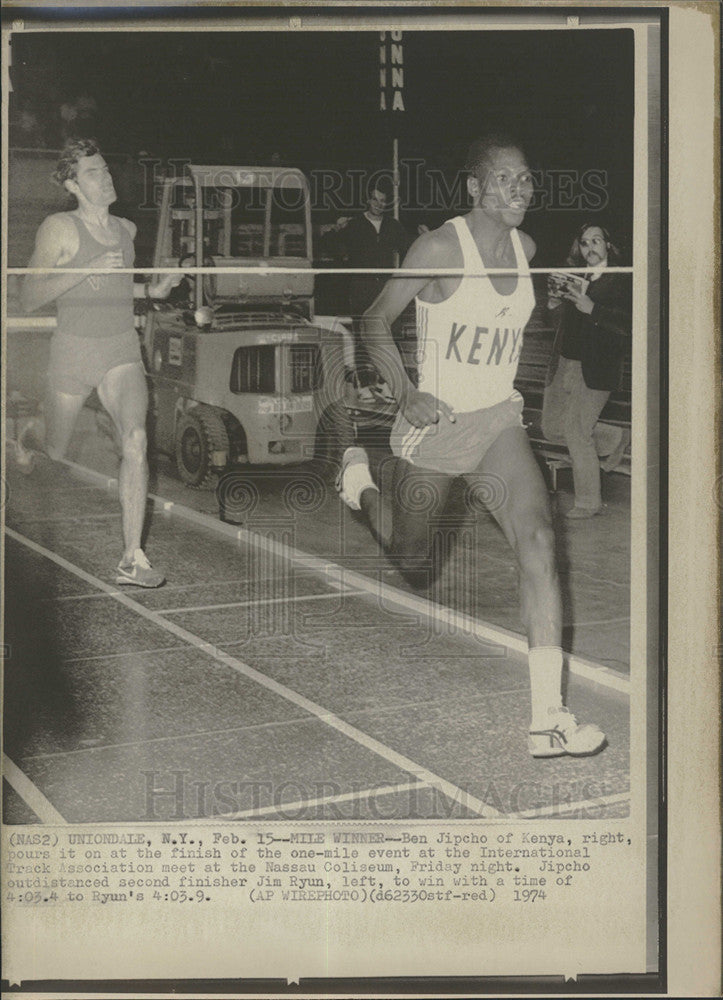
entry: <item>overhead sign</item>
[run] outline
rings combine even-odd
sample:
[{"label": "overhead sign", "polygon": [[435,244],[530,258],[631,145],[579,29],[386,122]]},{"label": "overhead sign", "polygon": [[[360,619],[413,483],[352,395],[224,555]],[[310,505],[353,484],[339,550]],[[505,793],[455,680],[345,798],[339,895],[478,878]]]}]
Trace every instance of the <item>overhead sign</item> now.
[{"label": "overhead sign", "polygon": [[379,58],[379,81],[380,85],[379,98],[379,110],[405,111],[403,94],[404,86],[404,57],[402,39],[403,31],[382,31],[380,35]]}]

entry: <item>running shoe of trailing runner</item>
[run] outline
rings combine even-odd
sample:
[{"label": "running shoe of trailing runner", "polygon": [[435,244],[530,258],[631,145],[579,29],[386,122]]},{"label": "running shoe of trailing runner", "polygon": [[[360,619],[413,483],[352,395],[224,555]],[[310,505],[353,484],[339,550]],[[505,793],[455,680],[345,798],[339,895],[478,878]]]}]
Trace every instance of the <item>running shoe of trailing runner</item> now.
[{"label": "running shoe of trailing runner", "polygon": [[35,469],[37,461],[37,453],[31,450],[26,449],[18,442],[15,443],[15,465],[20,472],[25,475],[30,475]]},{"label": "running shoe of trailing runner", "polygon": [[17,468],[24,474],[28,475],[33,472],[42,454],[39,450],[39,443],[42,439],[41,435],[43,425],[38,417],[32,417],[25,425],[19,434],[15,446],[15,459]]},{"label": "running shoe of trailing runner", "polygon": [[142,549],[135,549],[132,561],[128,562],[122,560],[117,567],[115,583],[120,586],[128,585],[146,588],[158,588],[165,582],[165,577],[159,570],[154,570]]}]

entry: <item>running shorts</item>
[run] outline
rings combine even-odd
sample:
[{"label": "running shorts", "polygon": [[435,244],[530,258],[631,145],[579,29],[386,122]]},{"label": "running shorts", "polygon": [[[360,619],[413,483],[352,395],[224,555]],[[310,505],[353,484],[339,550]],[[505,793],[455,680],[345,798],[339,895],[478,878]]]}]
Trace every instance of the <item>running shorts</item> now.
[{"label": "running shorts", "polygon": [[444,416],[440,416],[438,423],[418,428],[409,423],[400,411],[393,426],[390,442],[394,455],[404,459],[414,465],[453,476],[468,474],[477,470],[485,454],[502,432],[508,428],[522,426],[523,397],[516,390],[509,398],[489,408],[455,414],[456,419],[454,424]]},{"label": "running shorts", "polygon": [[90,339],[56,332],[51,341],[50,349],[49,382],[53,389],[71,395],[86,396],[100,383],[107,372],[117,367],[142,361],[138,333],[133,329],[123,334]]}]

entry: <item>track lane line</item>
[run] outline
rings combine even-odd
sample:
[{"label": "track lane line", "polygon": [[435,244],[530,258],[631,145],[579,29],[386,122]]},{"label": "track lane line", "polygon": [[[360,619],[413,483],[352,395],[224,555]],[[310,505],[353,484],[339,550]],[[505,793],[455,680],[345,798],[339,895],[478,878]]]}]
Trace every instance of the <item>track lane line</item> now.
[{"label": "track lane line", "polygon": [[177,741],[189,741],[202,738],[222,737],[234,734],[240,736],[250,732],[308,724],[311,720],[308,713],[284,720],[212,729],[197,730],[173,735],[132,740],[120,743],[99,743],[94,745],[82,746],[72,749],[24,755],[24,761],[50,760],[87,754],[96,754],[134,749]]},{"label": "track lane line", "polygon": [[33,812],[37,815],[43,824],[52,825],[67,825],[67,821],[63,817],[30,779],[7,755],[3,752],[3,776],[10,786]]},{"label": "track lane line", "polygon": [[381,758],[429,785],[439,789],[444,795],[482,817],[497,818],[505,815],[464,790],[376,740],[316,703],[225,652],[178,625],[168,621],[156,611],[144,607],[103,581],[7,526],[6,535],[81,579],[110,595],[120,604],[186,643],[208,654],[213,658],[315,716],[322,722]]},{"label": "track lane line", "polygon": [[358,596],[366,593],[365,591],[339,589],[330,593],[324,594],[302,595],[295,597],[262,598],[235,602],[180,607],[165,609],[156,609],[159,614],[167,615],[188,612],[206,611],[224,609],[254,607],[262,605],[272,605],[281,603],[294,604],[307,601],[317,601],[335,599],[345,596]]},{"label": "track lane line", "polygon": [[63,657],[63,663],[68,664],[89,663],[113,659],[118,660],[128,656],[137,656],[144,657],[151,654],[172,653],[184,652],[185,646],[177,644],[172,646],[146,647],[133,650],[126,650],[116,653],[104,653],[85,656],[69,656]]},{"label": "track lane line", "polygon": [[[98,592],[60,595],[49,598],[41,598],[38,603],[70,602],[91,599],[107,599],[109,595]],[[206,589],[240,585],[257,582],[250,577],[244,576],[236,578],[216,581],[205,581],[202,586]],[[200,588],[198,583],[186,584],[173,584],[168,582],[163,585],[162,590],[164,594],[175,593],[181,594],[186,591],[196,591]],[[264,579],[265,583],[273,584],[277,581],[286,582],[288,577],[280,574],[276,576],[269,576]],[[299,572],[298,579],[318,578],[318,571],[308,571],[306,574]],[[339,586],[335,581],[329,581],[328,586]],[[135,599],[138,600],[142,594],[138,594]]]}]

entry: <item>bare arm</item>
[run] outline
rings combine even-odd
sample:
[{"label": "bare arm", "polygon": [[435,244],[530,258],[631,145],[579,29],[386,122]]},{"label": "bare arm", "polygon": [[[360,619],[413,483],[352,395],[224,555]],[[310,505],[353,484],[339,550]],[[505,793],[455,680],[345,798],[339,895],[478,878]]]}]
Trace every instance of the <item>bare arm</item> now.
[{"label": "bare arm", "polygon": [[[182,272],[164,275],[156,275],[153,280],[145,282],[135,282],[133,288],[133,299],[144,299],[161,300],[167,298],[172,288],[176,287],[186,277]],[[118,217],[120,224],[125,227],[134,242],[138,227],[130,220]]]},{"label": "bare arm", "polygon": [[147,298],[153,300],[163,300],[167,298],[172,288],[176,287],[186,276],[182,271],[177,274],[159,275],[154,283],[148,282],[135,282],[133,288],[133,295],[134,299],[142,299]]},{"label": "bare arm", "polygon": [[533,258],[537,249],[535,241],[528,234],[521,231],[518,231],[522,247],[529,264]]},{"label": "bare arm", "polygon": [[389,279],[379,296],[363,314],[362,336],[372,362],[390,387],[406,418],[414,425],[420,427],[437,422],[441,413],[454,421],[453,412],[450,407],[430,394],[417,390],[406,374],[399,351],[391,334],[391,326],[414,297],[434,279],[430,276],[404,277],[403,272],[410,269],[446,268],[451,265],[445,258],[446,246],[436,232],[424,234],[417,239],[406,256],[399,274]]},{"label": "bare arm", "polygon": [[[53,215],[44,220],[37,232],[34,250],[28,265],[31,268],[55,268],[61,259],[70,259],[73,254],[73,231],[67,220],[60,215]],[[21,303],[24,311],[29,313],[51,302],[64,293],[84,280],[85,275],[67,272],[60,274],[29,274],[24,277],[21,292]]]},{"label": "bare arm", "polygon": [[[86,273],[71,270],[56,274],[52,273],[52,269],[61,267],[72,258],[77,250],[77,236],[71,222],[61,214],[50,216],[42,223],[37,233],[34,251],[29,263],[29,268],[45,268],[50,273],[25,275],[21,292],[21,304],[25,312],[32,312],[53,301],[70,289],[78,285],[87,277]],[[110,250],[92,259],[89,263],[99,268],[122,267],[122,253]]]}]

